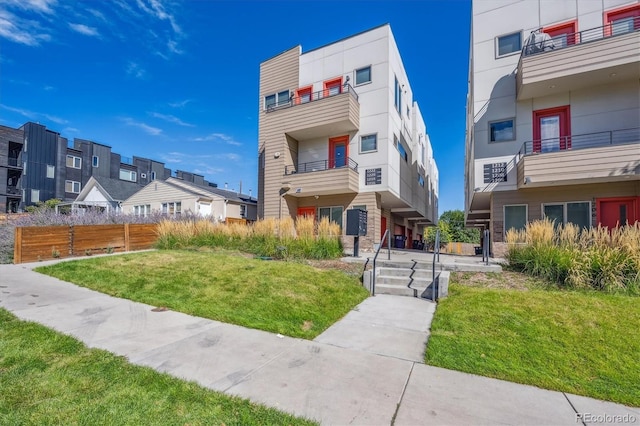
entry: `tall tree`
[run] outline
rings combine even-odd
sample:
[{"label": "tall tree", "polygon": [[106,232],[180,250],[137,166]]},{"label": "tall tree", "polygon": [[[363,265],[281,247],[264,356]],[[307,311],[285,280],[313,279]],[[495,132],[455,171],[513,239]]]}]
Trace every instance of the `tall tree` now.
[{"label": "tall tree", "polygon": [[440,222],[444,222],[448,225],[447,227],[450,237],[450,241],[455,242],[462,242],[478,244],[480,243],[480,231],[475,228],[465,228],[464,221],[464,212],[461,210],[449,210],[444,212],[443,212],[439,219]]}]

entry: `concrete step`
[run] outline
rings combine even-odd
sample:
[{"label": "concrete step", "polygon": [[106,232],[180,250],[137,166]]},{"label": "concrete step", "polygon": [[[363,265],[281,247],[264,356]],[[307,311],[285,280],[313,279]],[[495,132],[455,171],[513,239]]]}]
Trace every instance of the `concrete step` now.
[{"label": "concrete step", "polygon": [[378,276],[386,276],[407,277],[411,277],[413,272],[413,278],[432,279],[432,270],[420,269],[413,270],[406,268],[398,268],[382,267],[377,269],[376,274]]},{"label": "concrete step", "polygon": [[407,277],[388,276],[382,275],[380,276],[376,275],[376,284],[380,283],[393,285],[406,286],[411,282],[413,286],[427,286],[432,281],[431,277],[427,278],[414,278],[413,281]]},{"label": "concrete step", "polygon": [[[435,267],[436,271],[483,272],[502,272],[502,269],[500,265],[491,264],[487,265],[479,263],[467,263],[460,261],[461,262],[447,263],[440,263],[436,262]],[[414,269],[431,271],[433,267],[433,261],[409,261],[383,260],[378,259],[376,262],[376,267],[387,268]]]}]

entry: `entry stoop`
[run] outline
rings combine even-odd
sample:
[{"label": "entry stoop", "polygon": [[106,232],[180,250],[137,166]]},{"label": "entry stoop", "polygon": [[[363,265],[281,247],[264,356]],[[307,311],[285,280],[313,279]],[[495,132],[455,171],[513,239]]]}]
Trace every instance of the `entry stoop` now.
[{"label": "entry stoop", "polygon": [[[384,265],[376,268],[375,279],[375,294],[383,294],[414,297],[418,298],[431,299],[435,296],[436,300],[447,296],[448,292],[449,271],[442,271],[436,270],[435,275],[435,284],[436,292],[434,296],[432,293],[432,287],[434,284],[433,272],[430,265],[426,263],[414,262],[386,262]],[[371,283],[373,276],[372,271],[365,271],[364,284],[371,292]]]}]

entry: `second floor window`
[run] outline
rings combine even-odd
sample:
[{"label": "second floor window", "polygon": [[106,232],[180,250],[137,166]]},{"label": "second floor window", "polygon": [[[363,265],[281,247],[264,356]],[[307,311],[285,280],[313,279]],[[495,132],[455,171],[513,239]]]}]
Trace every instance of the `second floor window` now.
[{"label": "second floor window", "polygon": [[76,181],[66,180],[65,183],[65,192],[69,193],[73,193],[77,194],[80,193],[81,187],[81,183]]},{"label": "second floor window", "polygon": [[97,156],[93,156],[92,159],[92,166],[94,167],[98,167],[99,165],[99,157]]},{"label": "second floor window", "polygon": [[120,169],[119,173],[119,177],[121,180],[125,180],[133,182],[137,182],[137,172],[123,169]]},{"label": "second floor window", "polygon": [[272,94],[266,95],[264,99],[264,107],[266,110],[280,106],[285,105],[289,103],[290,97],[289,90],[285,90],[280,92]]},{"label": "second floor window", "polygon": [[504,35],[497,37],[496,42],[496,57],[500,57],[521,51],[522,47],[521,32],[512,33]]},{"label": "second floor window", "polygon": [[67,155],[66,158],[66,166],[69,167],[73,168],[80,169],[82,164],[82,159],[79,157],[71,155]]}]

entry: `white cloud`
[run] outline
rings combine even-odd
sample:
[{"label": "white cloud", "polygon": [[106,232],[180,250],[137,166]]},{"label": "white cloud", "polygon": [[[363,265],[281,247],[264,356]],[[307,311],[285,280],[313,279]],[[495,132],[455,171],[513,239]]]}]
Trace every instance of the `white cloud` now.
[{"label": "white cloud", "polygon": [[4,38],[10,41],[30,46],[36,46],[43,42],[51,40],[51,36],[42,30],[38,22],[21,18],[6,10],[0,9],[0,37]]},{"label": "white cloud", "polygon": [[190,99],[186,99],[186,100],[174,102],[167,104],[171,107],[176,108],[183,108],[189,103],[193,101]]},{"label": "white cloud", "polygon": [[72,127],[67,127],[62,130],[62,133],[77,133],[80,131],[76,128]]},{"label": "white cloud", "polygon": [[42,89],[49,92],[50,91],[54,91],[57,89],[54,87],[49,85],[45,85]]},{"label": "white cloud", "polygon": [[28,11],[38,12],[48,14],[52,14],[53,12],[52,6],[57,5],[57,0],[4,0],[3,3],[10,7],[16,7]]},{"label": "white cloud", "polygon": [[220,154],[216,155],[216,158],[223,159],[223,160],[232,161],[237,162],[235,161],[239,161],[243,158],[239,155],[234,153],[226,153],[224,154]]},{"label": "white cloud", "polygon": [[192,140],[201,142],[212,141],[220,141],[225,143],[229,145],[238,146],[242,146],[243,144],[239,142],[234,140],[231,136],[221,133],[212,133],[208,135],[203,137],[197,137]]},{"label": "white cloud", "polygon": [[161,119],[165,121],[187,127],[195,127],[195,125],[188,123],[184,122],[180,119],[179,118],[172,115],[167,115],[155,112],[151,112],[148,114],[153,117]]},{"label": "white cloud", "polygon": [[146,73],[146,71],[138,64],[133,62],[129,62],[126,68],[126,72],[127,74],[140,79],[145,77]]},{"label": "white cloud", "polygon": [[94,27],[90,27],[86,25],[82,24],[69,23],[69,27],[73,30],[79,33],[90,36],[99,36],[98,30]]},{"label": "white cloud", "polygon": [[180,152],[168,152],[170,153],[160,155],[161,160],[167,163],[176,164],[185,163],[192,164],[197,164],[201,166],[206,166],[208,162],[212,157],[211,155],[203,154],[188,154]]},{"label": "white cloud", "polygon": [[16,113],[25,117],[31,120],[40,120],[45,119],[49,121],[53,122],[57,124],[67,124],[68,120],[63,119],[59,117],[48,114],[36,112],[21,108],[13,107],[2,104],[0,104],[0,108]]},{"label": "white cloud", "polygon": [[145,123],[136,121],[129,117],[125,117],[121,119],[127,125],[139,128],[148,134],[156,136],[162,134],[162,129],[151,126]]},{"label": "white cloud", "polygon": [[177,44],[177,42],[173,40],[169,40],[167,43],[167,48],[173,53],[178,54],[182,54],[183,52],[182,50],[178,49]]}]

